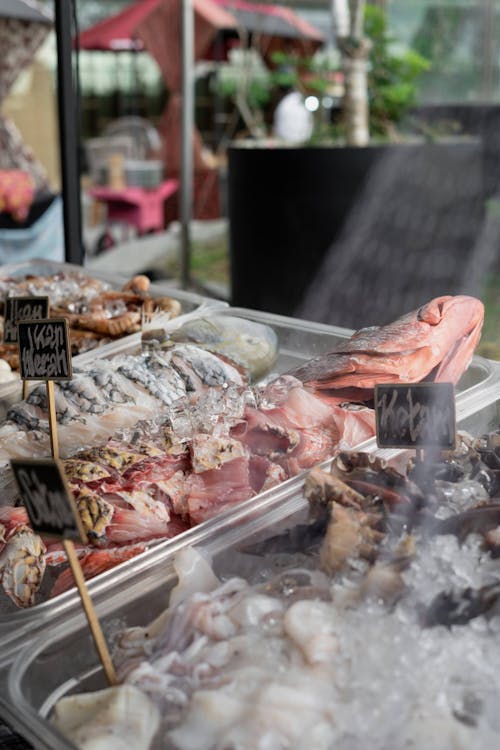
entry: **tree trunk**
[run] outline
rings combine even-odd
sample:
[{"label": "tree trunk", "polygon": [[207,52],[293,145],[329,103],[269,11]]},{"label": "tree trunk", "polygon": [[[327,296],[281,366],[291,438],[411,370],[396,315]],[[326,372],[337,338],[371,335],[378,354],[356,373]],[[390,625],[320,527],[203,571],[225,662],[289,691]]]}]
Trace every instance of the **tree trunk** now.
[{"label": "tree trunk", "polygon": [[344,77],[343,117],[346,128],[346,137],[348,145],[363,146],[368,144],[370,136],[369,131],[369,112],[367,88],[367,64],[369,48],[369,44],[363,44],[358,47],[353,47],[350,39],[341,45],[344,58],[343,65]]},{"label": "tree trunk", "polygon": [[[343,117],[346,128],[347,144],[357,146],[366,146],[369,141],[369,114],[367,84],[368,60],[371,44],[364,36],[363,24],[365,0],[350,0],[347,8],[345,0],[335,0],[338,20],[345,19],[345,14],[347,9],[349,25],[347,35],[338,36],[337,41],[343,57],[344,85],[343,108]],[[339,23],[337,28],[341,33],[345,27],[345,21]]]}]

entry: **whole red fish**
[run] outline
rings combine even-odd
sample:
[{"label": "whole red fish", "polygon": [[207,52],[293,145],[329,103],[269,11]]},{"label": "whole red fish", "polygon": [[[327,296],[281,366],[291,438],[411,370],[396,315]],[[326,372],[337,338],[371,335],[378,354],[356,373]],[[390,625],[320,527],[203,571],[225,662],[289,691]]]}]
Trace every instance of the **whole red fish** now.
[{"label": "whole red fish", "polygon": [[354,400],[366,400],[376,384],[383,382],[418,382],[424,380],[457,382],[469,364],[479,340],[484,317],[484,306],[477,298],[459,295],[438,297],[418,309],[385,326],[361,329],[348,340],[341,343],[329,353],[318,357],[290,372],[310,388],[340,391],[342,396]]}]

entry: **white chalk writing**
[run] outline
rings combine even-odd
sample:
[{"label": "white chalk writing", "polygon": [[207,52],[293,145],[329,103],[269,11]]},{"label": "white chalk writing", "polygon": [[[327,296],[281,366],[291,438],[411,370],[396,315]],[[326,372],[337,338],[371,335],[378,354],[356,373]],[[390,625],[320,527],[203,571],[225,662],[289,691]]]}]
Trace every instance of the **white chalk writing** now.
[{"label": "white chalk writing", "polygon": [[24,378],[37,378],[44,379],[69,377],[70,373],[69,366],[69,358],[64,327],[59,323],[43,323],[27,326],[26,334],[26,340],[22,336],[21,343],[21,373]]},{"label": "white chalk writing", "polygon": [[47,316],[48,312],[48,300],[28,300],[24,298],[7,298],[5,305],[6,309],[6,316],[4,324],[4,341],[7,343],[15,343],[18,339],[18,331],[17,324],[22,321],[31,320],[41,320]]},{"label": "white chalk writing", "polygon": [[63,489],[51,489],[41,481],[35,469],[20,469],[17,474],[20,490],[31,521],[35,530],[62,534],[67,530],[76,530],[75,519],[66,494]]},{"label": "white chalk writing", "polygon": [[450,399],[435,391],[429,390],[424,394],[416,389],[408,386],[404,393],[395,388],[388,392],[383,390],[376,400],[378,423],[379,442],[387,445],[392,442],[396,445],[439,445],[448,446],[453,445],[455,436],[454,409],[453,404]]}]

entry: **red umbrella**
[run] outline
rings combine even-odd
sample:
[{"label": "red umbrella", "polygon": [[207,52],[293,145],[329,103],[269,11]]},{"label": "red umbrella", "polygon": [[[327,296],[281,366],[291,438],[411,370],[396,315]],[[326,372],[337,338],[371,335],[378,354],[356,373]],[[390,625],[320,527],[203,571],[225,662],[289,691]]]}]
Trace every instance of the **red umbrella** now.
[{"label": "red umbrella", "polygon": [[[179,0],[160,0],[155,10],[140,23],[138,33],[146,48],[157,61],[170,92],[169,102],[162,126],[162,133],[164,140],[164,160],[168,166],[169,172],[176,174],[180,171],[181,161],[182,50],[181,7]],[[230,14],[210,0],[193,0],[194,16],[194,59],[199,60],[204,58],[209,52],[218,30],[237,29],[237,22]],[[206,168],[202,155],[202,144],[198,131],[194,129],[193,137],[194,153],[194,168],[196,172]]]},{"label": "red umbrella", "polygon": [[299,40],[310,43],[310,48],[315,49],[324,42],[324,34],[299,16],[291,9],[285,6],[251,2],[247,0],[215,0],[213,1],[231,13],[236,19],[239,26],[249,31],[263,36],[269,39],[273,37],[291,40]]},{"label": "red umbrella", "polygon": [[[206,21],[214,29],[233,29],[240,27],[263,36],[310,41],[315,48],[324,41],[323,33],[301,18],[292,10],[284,6],[250,2],[246,0],[202,0],[195,4],[195,14]],[[143,40],[137,35],[138,27],[164,0],[137,0],[119,12],[98,22],[79,34],[79,45],[81,49],[89,50],[114,51],[140,49],[144,48]],[[176,13],[172,19],[174,25]],[[218,10],[215,5],[221,6]]]},{"label": "red umbrella", "polygon": [[254,39],[253,44],[260,52],[268,64],[274,51],[285,50],[304,56],[310,56],[325,42],[323,33],[299,16],[290,8],[281,5],[252,2],[248,0],[215,0],[213,1],[231,13],[236,20],[239,27],[253,34]]},{"label": "red umbrella", "polygon": [[144,46],[141,39],[136,34],[136,30],[141,21],[149,15],[159,4],[162,0],[141,0],[131,4],[118,13],[104,19],[79,34],[78,40],[80,49],[89,50],[114,51],[143,49]]}]

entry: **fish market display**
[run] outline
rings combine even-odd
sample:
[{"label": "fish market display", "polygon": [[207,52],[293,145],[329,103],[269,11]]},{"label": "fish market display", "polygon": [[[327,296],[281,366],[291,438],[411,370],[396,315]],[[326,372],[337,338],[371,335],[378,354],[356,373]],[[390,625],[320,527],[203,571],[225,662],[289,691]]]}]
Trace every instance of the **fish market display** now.
[{"label": "fish market display", "polygon": [[[106,701],[113,691],[137,689],[143,693],[148,712],[157,710],[162,720],[154,739],[145,731],[138,737],[136,747],[176,750],[264,750],[278,748],[282,750],[402,750],[482,750],[499,745],[498,697],[500,689],[500,435],[498,431],[477,439],[462,435],[456,451],[430,456],[423,465],[408,460],[403,474],[368,453],[342,453],[333,461],[331,473],[315,468],[308,474],[304,489],[310,511],[289,528],[255,543],[244,536],[210,565],[200,552],[186,547],[175,559],[179,582],[171,594],[170,607],[148,626],[120,631],[113,656],[121,686],[101,693]],[[116,712],[105,723],[89,728],[85,712],[79,717],[78,701],[93,699],[85,694],[62,698],[55,708],[53,722],[79,747],[91,749],[127,721],[126,711]],[[69,714],[73,722],[69,732],[63,718]]]},{"label": "fish market display", "polygon": [[[192,426],[195,415],[210,432],[213,426],[209,420],[223,413],[229,421],[232,414],[243,415],[247,374],[253,362],[240,351],[239,366],[191,344],[173,342],[167,350],[149,349],[138,356],[121,355],[108,360],[99,360],[79,370],[71,380],[54,386],[61,454],[69,456],[63,464],[90,542],[89,547],[76,546],[83,570],[89,578],[145,550],[146,542],[169,538],[187,529],[192,524],[191,503],[197,508],[205,485],[213,500],[236,502],[260,491],[267,478],[267,463],[261,460],[250,478],[250,460],[238,442],[201,434],[189,443],[178,438],[188,417]],[[0,577],[4,591],[17,606],[33,605],[47,568],[57,568],[67,560],[59,544],[40,538],[30,530],[24,507],[14,507],[17,489],[9,472],[5,468],[1,496],[4,507],[0,509]],[[30,393],[27,400],[11,407],[0,429],[0,458],[42,456],[51,453],[45,386],[39,386]],[[55,581],[53,596],[74,584],[67,568]],[[235,464],[225,471],[223,463],[240,455],[240,468],[233,477]],[[264,326],[255,325],[254,336],[262,335]],[[88,448],[74,452],[84,444]]]},{"label": "fish market display", "polygon": [[[0,278],[0,311],[3,312],[3,301],[6,296],[48,296],[50,300],[50,313],[52,317],[65,317],[68,321],[72,354],[79,354],[128,334],[139,331],[144,317],[159,311],[174,318],[182,311],[179,301],[165,297],[151,297],[148,292],[151,283],[145,275],[136,276],[126,283],[121,291],[112,289],[108,283],[88,277],[81,272],[71,271],[62,271],[46,276],[27,275],[21,278]],[[19,365],[17,344],[0,344],[0,358],[8,363],[12,369],[18,370]],[[0,333],[3,338],[3,317],[0,316]]]},{"label": "fish market display", "polygon": [[[156,334],[147,338],[148,350],[137,357],[123,355],[85,367],[72,381],[55,385],[61,454],[66,457],[65,468],[91,545],[78,550],[87,578],[142,551],[149,542],[168,538],[270,488],[375,435],[374,413],[368,402],[374,396],[364,380],[368,367],[368,349],[373,345],[371,383],[389,379],[372,330],[357,333],[338,355],[329,355],[262,385],[248,386],[248,380],[274,361],[278,341],[264,326],[216,315],[213,324],[203,319],[197,332],[194,321],[163,341]],[[9,529],[0,558],[0,578],[5,592],[19,606],[32,606],[43,583],[43,566],[59,566],[64,559],[58,548],[42,539],[37,542],[38,557],[24,551],[26,520],[6,522]],[[474,340],[479,335],[481,303],[471,298],[444,298],[425,307],[442,310],[441,318],[429,326],[427,347],[432,353],[432,377],[439,378],[463,371],[472,357],[469,318],[465,317],[462,332],[450,311],[456,312],[457,304],[475,318]],[[49,454],[49,440],[44,387],[33,390],[27,401],[12,407],[0,429],[0,461],[11,457]],[[336,362],[351,357],[354,368],[359,361],[357,347],[363,350],[362,388],[357,388],[358,400],[346,401],[344,385],[315,388],[315,383],[329,380],[328,371],[336,373]],[[406,346],[401,339],[401,326],[395,324],[378,330],[377,338],[389,350],[412,352],[414,329],[405,324]],[[439,337],[447,340],[445,371],[436,364],[436,329],[441,326]],[[73,584],[69,571],[60,572],[51,593],[56,596]],[[23,560],[17,576],[11,577],[9,561]],[[15,503],[11,486],[3,492],[3,502]],[[406,317],[419,324],[428,312]],[[311,384],[305,376],[313,372],[316,380]],[[359,400],[362,391],[367,401]]]},{"label": "fish market display", "polygon": [[[67,456],[75,452],[78,447],[102,443],[119,427],[130,426],[142,419],[153,417],[190,393],[230,383],[243,386],[246,379],[236,367],[208,352],[188,344],[177,344],[165,352],[148,352],[138,355],[119,355],[107,360],[97,360],[77,370],[71,380],[54,383],[55,401],[61,455]],[[45,385],[39,385],[31,392],[26,400],[13,405],[8,411],[4,421],[0,426],[0,463],[6,463],[10,457],[29,457],[50,455],[50,445],[46,390]]]}]

